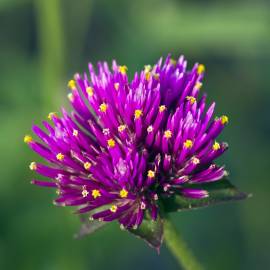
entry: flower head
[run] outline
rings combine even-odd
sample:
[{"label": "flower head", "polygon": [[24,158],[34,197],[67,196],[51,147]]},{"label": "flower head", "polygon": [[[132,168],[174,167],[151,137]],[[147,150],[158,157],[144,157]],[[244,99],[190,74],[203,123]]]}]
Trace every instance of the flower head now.
[{"label": "flower head", "polygon": [[[208,192],[203,188],[203,184],[220,180],[226,173],[223,167],[219,167],[213,163],[227,148],[227,144],[219,143],[215,140],[229,120],[226,115],[213,119],[215,103],[206,109],[206,95],[199,95],[205,70],[205,66],[196,64],[191,70],[187,70],[187,63],[182,55],[176,62],[169,55],[163,64],[162,60],[152,67],[148,65],[129,82],[126,66],[121,66],[114,62],[111,71],[106,63],[99,63],[97,73],[90,63],[89,68],[89,77],[77,75],[67,84],[73,93],[70,101],[74,111],[70,114],[63,110],[62,115],[53,113],[48,116],[51,122],[43,121],[46,132],[37,126],[33,126],[34,133],[40,138],[41,143],[28,135],[23,139],[32,149],[48,161],[49,165],[32,162],[30,168],[40,174],[51,179],[49,182],[34,180],[33,183],[37,185],[57,188],[59,194],[54,203],[64,206],[78,206],[78,213],[89,213],[89,218],[107,221],[118,220],[123,228],[138,228],[142,222],[147,211],[153,220],[158,217],[160,198],[169,197],[178,194],[184,198],[201,199],[208,197]],[[200,188],[193,188],[196,183],[200,183]]]}]

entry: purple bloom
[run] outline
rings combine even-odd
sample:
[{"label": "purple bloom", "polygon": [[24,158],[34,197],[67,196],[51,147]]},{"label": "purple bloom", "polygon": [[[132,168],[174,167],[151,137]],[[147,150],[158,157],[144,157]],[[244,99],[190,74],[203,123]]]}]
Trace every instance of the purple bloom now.
[{"label": "purple bloom", "polygon": [[[147,210],[153,220],[157,218],[161,198],[165,198],[176,194],[193,199],[202,199],[209,196],[208,192],[202,188],[204,183],[221,180],[227,171],[213,163],[228,147],[226,143],[219,143],[215,140],[229,120],[226,115],[213,119],[215,103],[206,109],[206,95],[199,96],[205,69],[202,64],[195,64],[191,70],[187,70],[187,63],[182,55],[176,62],[169,55],[163,64],[161,60],[153,67],[147,66],[139,73],[135,73],[133,80],[129,83],[126,66],[119,66],[114,60],[111,71],[106,62],[98,64],[98,69],[96,73],[93,66],[89,63],[89,74],[77,75],[68,84],[71,91],[68,97],[74,110],[70,115],[63,108],[62,116],[50,112],[49,117],[53,124],[43,121],[46,132],[37,126],[33,126],[33,131],[42,142],[34,141],[31,136],[25,136],[24,140],[30,147],[47,161],[49,165],[31,162],[30,169],[53,180],[49,182],[35,180],[31,181],[36,185],[57,188],[58,197],[54,203],[63,206],[78,206],[78,213],[89,213],[90,218],[106,221],[118,220],[123,228],[137,228],[141,223]],[[200,188],[193,188],[196,183],[200,184]]]}]

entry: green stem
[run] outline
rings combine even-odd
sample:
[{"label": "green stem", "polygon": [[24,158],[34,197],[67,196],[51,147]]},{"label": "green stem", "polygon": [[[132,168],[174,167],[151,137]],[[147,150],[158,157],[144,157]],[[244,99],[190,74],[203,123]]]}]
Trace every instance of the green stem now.
[{"label": "green stem", "polygon": [[65,60],[66,49],[65,47],[64,34],[61,1],[59,0],[34,0],[35,4],[39,44],[40,63],[41,75],[41,89],[43,101],[45,106],[44,110],[50,109],[51,110],[58,105],[59,99],[61,98],[60,91],[61,87],[60,86],[64,74]]},{"label": "green stem", "polygon": [[186,270],[201,270],[203,269],[191,251],[187,246],[185,242],[181,237],[172,223],[168,217],[167,215],[164,221],[164,232],[165,242],[167,246],[182,267]]}]

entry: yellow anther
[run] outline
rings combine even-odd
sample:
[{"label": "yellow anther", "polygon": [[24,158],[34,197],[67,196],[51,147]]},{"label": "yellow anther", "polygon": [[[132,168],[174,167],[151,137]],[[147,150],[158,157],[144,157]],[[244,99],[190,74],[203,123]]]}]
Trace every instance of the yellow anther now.
[{"label": "yellow anther", "polygon": [[220,119],[221,119],[221,122],[223,125],[228,123],[229,119],[226,115],[222,115]]},{"label": "yellow anther", "polygon": [[82,194],[83,197],[87,197],[89,193],[86,189],[83,189]]},{"label": "yellow anther", "polygon": [[126,125],[120,125],[119,127],[118,125],[118,130],[119,132],[123,132],[126,128]]},{"label": "yellow anther", "polygon": [[91,87],[89,85],[86,89],[87,94],[91,97],[92,97],[94,93],[94,89]]},{"label": "yellow anther", "polygon": [[114,86],[115,90],[118,90],[120,85],[119,83],[114,83]]},{"label": "yellow anther", "polygon": [[89,162],[85,162],[84,164],[84,168],[87,170],[89,170],[91,167],[91,163]]},{"label": "yellow anther", "polygon": [[192,96],[187,96],[186,99],[192,104],[194,104],[196,100],[196,98]]},{"label": "yellow anther", "polygon": [[192,148],[193,144],[193,142],[191,140],[187,139],[184,143],[184,148],[188,149]]},{"label": "yellow anther", "polygon": [[29,135],[25,135],[24,138],[24,143],[27,143],[28,144],[32,142],[33,140],[33,138]]},{"label": "yellow anther", "polygon": [[115,146],[115,142],[114,139],[109,139],[107,142],[109,148],[113,148]]},{"label": "yellow anther", "polygon": [[139,119],[142,115],[142,113],[143,115],[142,110],[137,109],[137,111],[136,109],[134,113],[135,119]]},{"label": "yellow anther", "polygon": [[194,157],[191,159],[192,163],[196,165],[200,163],[200,160],[198,158]]},{"label": "yellow anther", "polygon": [[199,74],[201,74],[205,72],[205,66],[203,64],[199,64],[197,68],[198,75]]},{"label": "yellow anther", "polygon": [[128,69],[127,66],[123,65],[124,66],[119,66],[118,69],[121,74],[125,75]]},{"label": "yellow anther", "polygon": [[72,132],[73,136],[77,137],[79,132],[77,131],[79,130],[73,129],[73,134]]},{"label": "yellow anther", "polygon": [[148,81],[150,80],[151,74],[151,66],[149,65],[145,65],[144,68],[145,79]]},{"label": "yellow anther", "polygon": [[76,89],[76,84],[75,80],[70,80],[68,83],[68,87],[73,90]]},{"label": "yellow anther", "polygon": [[119,193],[119,194],[121,198],[126,198],[128,195],[128,191],[126,189],[122,189]]},{"label": "yellow anther", "polygon": [[155,80],[159,80],[160,76],[158,73],[153,73],[153,76]]},{"label": "yellow anther", "polygon": [[101,194],[99,190],[95,189],[93,190],[92,191],[92,197],[95,199],[102,196],[101,195]]},{"label": "yellow anther", "polygon": [[29,166],[30,170],[36,170],[37,169],[37,165],[36,162],[31,162]]},{"label": "yellow anther", "polygon": [[99,107],[101,112],[106,112],[107,110],[107,104],[106,103],[102,103]]},{"label": "yellow anther", "polygon": [[151,72],[145,72],[145,77],[146,81],[149,81],[151,77]]},{"label": "yellow anther", "polygon": [[63,161],[65,157],[62,153],[58,153],[56,156],[57,160],[62,161]]},{"label": "yellow anther", "polygon": [[52,117],[57,117],[56,113],[54,112],[52,112],[48,114],[48,119],[51,120],[54,118]]},{"label": "yellow anther", "polygon": [[220,144],[217,142],[215,142],[212,147],[213,150],[216,151],[220,149]]},{"label": "yellow anther", "polygon": [[148,170],[147,176],[150,178],[154,178],[155,176],[155,172],[152,170]]},{"label": "yellow anther", "polygon": [[195,89],[200,90],[202,86],[202,83],[200,82],[196,82],[195,87]]},{"label": "yellow anther", "polygon": [[175,59],[171,58],[170,60],[170,64],[174,66],[175,66],[177,62],[176,61]]},{"label": "yellow anther", "polygon": [[150,66],[152,65],[145,65],[144,68],[144,72],[150,72],[152,67]]},{"label": "yellow anther", "polygon": [[149,133],[153,131],[153,126],[151,124],[149,127],[148,125],[147,132]]},{"label": "yellow anther", "polygon": [[169,139],[170,138],[172,137],[172,132],[170,130],[166,130],[164,133],[165,138]]},{"label": "yellow anther", "polygon": [[112,205],[110,209],[111,212],[115,213],[117,210],[117,206],[116,205]]},{"label": "yellow anther", "polygon": [[162,112],[166,110],[167,109],[165,105],[161,105],[160,107],[159,105],[159,112]]}]

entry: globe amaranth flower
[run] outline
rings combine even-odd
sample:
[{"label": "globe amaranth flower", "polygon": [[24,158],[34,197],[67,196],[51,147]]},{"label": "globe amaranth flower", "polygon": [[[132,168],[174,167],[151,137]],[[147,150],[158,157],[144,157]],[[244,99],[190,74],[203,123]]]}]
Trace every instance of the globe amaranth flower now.
[{"label": "globe amaranth flower", "polygon": [[201,199],[210,195],[202,188],[194,188],[194,183],[202,184],[220,180],[226,173],[223,167],[219,167],[212,162],[227,149],[227,143],[220,143],[215,140],[228,122],[227,116],[213,118],[215,102],[207,109],[206,102],[206,95],[200,95],[205,68],[202,64],[195,64],[191,70],[187,70],[187,63],[182,55],[176,62],[169,55],[164,62],[160,59],[153,67],[148,65],[130,81],[128,79],[126,66],[120,66],[114,60],[110,71],[107,62],[99,63],[96,72],[90,63],[89,72],[82,75],[76,74],[73,80],[69,81],[68,86],[71,90],[68,97],[74,110],[70,115],[63,108],[61,116],[51,112],[48,117],[52,124],[44,120],[43,125],[46,131],[34,125],[32,130],[42,142],[34,140],[29,134],[23,139],[30,147],[47,161],[49,165],[31,162],[30,169],[53,180],[48,182],[33,179],[32,183],[40,186],[56,188],[58,196],[55,200],[55,204],[63,206],[78,206],[77,213],[88,213],[90,218],[105,221],[118,220],[123,228],[136,228],[142,223],[146,210],[154,221],[158,216],[160,199],[177,194],[187,198]]}]

